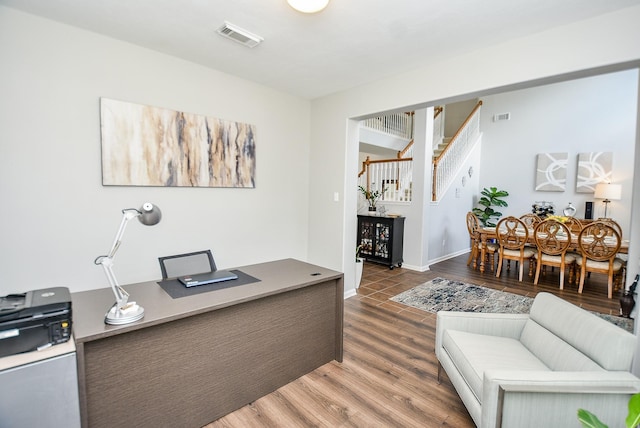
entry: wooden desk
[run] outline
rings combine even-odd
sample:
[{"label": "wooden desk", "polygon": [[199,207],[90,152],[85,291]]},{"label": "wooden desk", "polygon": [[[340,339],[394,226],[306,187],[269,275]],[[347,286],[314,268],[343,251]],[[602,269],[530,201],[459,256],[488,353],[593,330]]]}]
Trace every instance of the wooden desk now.
[{"label": "wooden desk", "polygon": [[202,426],[265,395],[332,360],[342,361],[343,301],[343,277],[341,273],[291,259],[236,268],[262,281],[173,300],[156,282],[150,282],[124,286],[132,298],[145,308],[145,318],[125,326],[104,325],[104,313],[115,301],[110,288],[73,293],[74,329],[77,350],[82,423],[84,427],[119,427]]}]

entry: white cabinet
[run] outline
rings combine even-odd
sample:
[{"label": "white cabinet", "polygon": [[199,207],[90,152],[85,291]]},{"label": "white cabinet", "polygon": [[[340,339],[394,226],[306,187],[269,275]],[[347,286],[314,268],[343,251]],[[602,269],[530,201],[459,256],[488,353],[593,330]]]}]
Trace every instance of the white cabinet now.
[{"label": "white cabinet", "polygon": [[64,344],[54,346],[46,350],[8,356],[0,359],[0,426],[4,428],[15,428],[32,427],[71,428],[80,427],[76,353],[72,340]]}]

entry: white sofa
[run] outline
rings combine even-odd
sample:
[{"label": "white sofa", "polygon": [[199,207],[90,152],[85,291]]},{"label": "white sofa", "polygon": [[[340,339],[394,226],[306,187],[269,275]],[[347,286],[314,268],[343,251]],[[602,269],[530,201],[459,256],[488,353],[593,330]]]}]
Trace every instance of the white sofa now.
[{"label": "white sofa", "polygon": [[460,396],[476,425],[481,428],[498,427],[514,428],[535,427],[580,427],[577,417],[577,409],[582,408],[590,411],[611,427],[624,426],[629,397],[640,390],[640,379],[629,373],[636,348],[636,336],[588,312],[549,293],[538,293],[529,314],[499,314],[440,311],[437,315],[436,340],[436,357]]}]

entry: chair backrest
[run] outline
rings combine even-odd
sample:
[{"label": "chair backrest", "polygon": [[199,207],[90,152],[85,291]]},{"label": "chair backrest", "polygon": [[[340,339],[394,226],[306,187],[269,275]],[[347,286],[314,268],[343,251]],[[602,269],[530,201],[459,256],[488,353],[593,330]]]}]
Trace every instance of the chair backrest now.
[{"label": "chair backrest", "polygon": [[213,257],[210,250],[201,251],[158,258],[160,265],[163,279],[171,278],[175,278],[187,275],[211,272],[217,270]]},{"label": "chair backrest", "polygon": [[605,222],[611,225],[619,234],[621,239],[622,239],[623,235],[621,227],[618,222],[610,218],[598,218],[597,221],[600,221]]},{"label": "chair backrest", "polygon": [[479,232],[480,223],[478,218],[477,217],[473,212],[469,211],[466,216],[466,221],[467,227],[469,234],[472,239],[476,239]]},{"label": "chair backrest", "polygon": [[571,231],[566,225],[554,219],[545,219],[536,226],[534,232],[534,239],[539,252],[550,255],[560,255],[566,252],[571,244]]},{"label": "chair backrest", "polygon": [[521,220],[525,223],[528,228],[533,229],[534,229],[536,225],[540,223],[543,220],[537,215],[532,213],[528,213],[521,216],[520,215],[520,220]]},{"label": "chair backrest", "polygon": [[582,229],[584,227],[583,226],[582,222],[578,219],[574,217],[567,217],[567,218],[564,223],[569,229],[570,230],[572,234],[578,235]]},{"label": "chair backrest", "polygon": [[500,247],[513,250],[522,249],[527,242],[529,234],[526,224],[521,220],[511,215],[500,220],[496,226],[496,233]]},{"label": "chair backrest", "polygon": [[616,229],[607,221],[597,221],[590,224],[586,225],[580,233],[578,239],[578,244],[581,252],[589,259],[597,261],[612,261],[620,249],[621,241],[620,235]]}]

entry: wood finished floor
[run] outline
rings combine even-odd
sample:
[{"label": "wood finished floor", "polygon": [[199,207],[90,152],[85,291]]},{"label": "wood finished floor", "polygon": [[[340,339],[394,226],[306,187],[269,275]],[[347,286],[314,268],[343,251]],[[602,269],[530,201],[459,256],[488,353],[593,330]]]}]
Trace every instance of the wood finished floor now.
[{"label": "wood finished floor", "polygon": [[206,426],[207,428],[240,427],[453,427],[461,428],[475,427],[457,394],[446,377],[439,386],[436,381],[437,363],[434,352],[435,328],[435,315],[390,301],[390,297],[439,276],[533,297],[540,291],[548,291],[586,309],[611,314],[619,314],[619,303],[617,293],[612,300],[606,299],[606,282],[601,275],[592,274],[582,295],[577,294],[577,285],[565,285],[565,290],[558,290],[558,272],[548,272],[536,287],[529,277],[518,283],[515,268],[497,278],[489,272],[482,274],[466,266],[467,255],[463,255],[431,266],[431,270],[423,273],[398,268],[391,270],[387,267],[365,262],[363,280],[357,295],[345,300],[344,333],[344,359],[343,363],[331,362],[269,394]]}]

